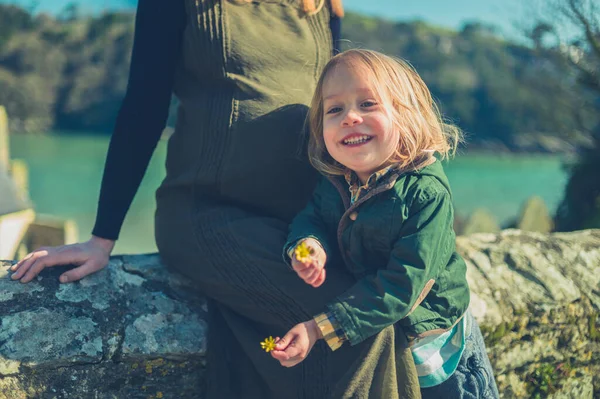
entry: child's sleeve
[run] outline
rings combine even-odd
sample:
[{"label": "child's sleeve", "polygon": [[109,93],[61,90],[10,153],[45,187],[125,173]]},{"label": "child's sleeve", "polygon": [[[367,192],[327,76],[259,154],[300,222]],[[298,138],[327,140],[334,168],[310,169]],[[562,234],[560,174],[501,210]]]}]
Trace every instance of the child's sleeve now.
[{"label": "child's sleeve", "polygon": [[453,228],[453,211],[449,192],[433,189],[431,193],[423,192],[416,196],[410,208],[409,215],[401,227],[399,236],[395,242],[386,268],[363,278],[328,305],[328,309],[340,326],[351,345],[357,344],[410,314],[421,302],[429,292],[441,270],[446,266],[455,249],[455,236]]},{"label": "child's sleeve", "polygon": [[300,240],[311,237],[317,240],[323,248],[329,259],[336,245],[335,238],[335,232],[328,231],[322,212],[323,200],[323,193],[327,190],[333,189],[330,182],[325,177],[321,177],[318,182],[316,187],[310,200],[303,210],[294,218],[290,226],[287,241],[283,249],[283,257],[286,263],[290,264],[290,255],[291,251]]}]

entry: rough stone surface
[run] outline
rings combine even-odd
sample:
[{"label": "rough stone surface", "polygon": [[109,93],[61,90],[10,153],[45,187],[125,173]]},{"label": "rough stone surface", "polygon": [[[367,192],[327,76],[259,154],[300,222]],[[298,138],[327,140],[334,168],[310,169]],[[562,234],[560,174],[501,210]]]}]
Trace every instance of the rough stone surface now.
[{"label": "rough stone surface", "polygon": [[[60,285],[57,280],[64,268],[46,269],[36,281],[25,285],[10,280],[8,269],[12,262],[0,262],[0,398],[202,398],[206,338],[206,304],[188,280],[165,269],[156,255],[114,256],[108,268],[75,284]],[[596,230],[551,235],[510,230],[495,234],[477,234],[457,239],[458,248],[467,261],[469,282],[472,290],[471,308],[482,327],[501,393],[503,398],[571,398],[584,399],[600,397],[600,326],[598,320],[600,301],[600,231]]]},{"label": "rough stone surface", "polygon": [[114,256],[107,268],[74,284],[59,285],[58,277],[65,268],[46,269],[34,282],[23,284],[10,280],[8,269],[13,262],[0,262],[0,398],[192,398],[201,395],[206,345],[206,306],[204,300],[183,277],[170,274],[161,264],[158,256]]},{"label": "rough stone surface", "polygon": [[600,322],[597,317],[600,306],[600,230],[591,230],[569,233],[542,234],[515,230],[505,230],[498,234],[480,234],[457,238],[457,245],[468,266],[467,276],[472,290],[471,309],[482,327],[500,390],[504,398],[600,398]]}]

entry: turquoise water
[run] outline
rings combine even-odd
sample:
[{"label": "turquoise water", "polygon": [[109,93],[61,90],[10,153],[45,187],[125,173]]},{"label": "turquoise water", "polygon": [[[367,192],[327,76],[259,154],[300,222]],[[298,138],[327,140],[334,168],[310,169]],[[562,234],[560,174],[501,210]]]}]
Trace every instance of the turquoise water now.
[{"label": "turquoise water", "polygon": [[[93,226],[104,161],[109,139],[103,136],[71,135],[14,135],[10,137],[11,158],[25,160],[30,170],[30,194],[37,212],[73,219],[77,222],[81,239],[87,239]],[[488,208],[500,222],[505,223],[518,214],[521,204],[530,196],[537,195],[543,198],[553,213],[562,197],[567,175],[562,169],[561,158],[557,156],[492,154],[463,154],[445,165],[453,189],[457,214],[467,215],[478,207]],[[160,142],[125,222],[114,253],[136,253],[151,252],[156,250],[153,238],[154,191],[164,177],[164,162],[167,142]]]}]

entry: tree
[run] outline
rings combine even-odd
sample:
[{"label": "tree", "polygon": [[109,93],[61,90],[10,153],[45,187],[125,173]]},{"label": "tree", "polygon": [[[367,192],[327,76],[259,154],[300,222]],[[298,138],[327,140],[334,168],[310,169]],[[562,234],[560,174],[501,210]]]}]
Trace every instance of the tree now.
[{"label": "tree", "polygon": [[33,19],[30,13],[19,7],[11,5],[0,5],[0,52],[1,52],[7,40],[15,33],[31,30],[34,26]]},{"label": "tree", "polygon": [[59,14],[58,19],[66,22],[71,22],[77,20],[81,15],[81,9],[79,4],[75,2],[70,2],[61,10]]},{"label": "tree", "polygon": [[[574,84],[581,100],[581,104],[592,109],[596,116],[600,113],[600,5],[598,0],[555,0],[546,8],[546,17],[541,17],[530,31],[530,37],[539,50],[556,61],[563,62],[576,72]],[[587,228],[600,228],[600,153],[600,123],[597,117],[580,121],[581,128],[589,130],[591,140],[588,146],[581,148],[577,161],[569,166],[570,176],[563,199],[557,211],[556,220],[557,230],[566,231]]]}]

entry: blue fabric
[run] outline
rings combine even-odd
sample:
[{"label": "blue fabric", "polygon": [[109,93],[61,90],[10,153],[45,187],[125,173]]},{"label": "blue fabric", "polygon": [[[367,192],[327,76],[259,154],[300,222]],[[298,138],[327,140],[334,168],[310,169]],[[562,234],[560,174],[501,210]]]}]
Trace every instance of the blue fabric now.
[{"label": "blue fabric", "polygon": [[433,387],[421,389],[422,399],[498,399],[499,395],[493,374],[492,367],[486,352],[485,345],[479,326],[469,310],[465,316],[470,318],[471,326],[471,331],[467,333],[465,349],[457,368],[453,375],[441,384]]}]

